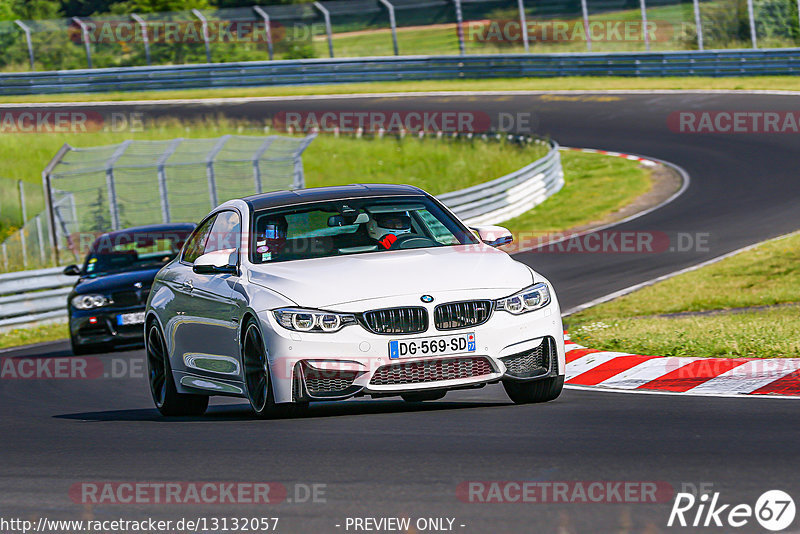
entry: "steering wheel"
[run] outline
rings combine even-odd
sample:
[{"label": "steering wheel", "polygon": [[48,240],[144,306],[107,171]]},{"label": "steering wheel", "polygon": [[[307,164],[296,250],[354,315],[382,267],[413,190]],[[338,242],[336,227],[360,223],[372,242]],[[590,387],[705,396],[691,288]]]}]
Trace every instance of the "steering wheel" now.
[{"label": "steering wheel", "polygon": [[404,234],[397,237],[395,241],[390,245],[389,250],[408,249],[429,247],[439,245],[436,241],[427,237],[414,234]]}]

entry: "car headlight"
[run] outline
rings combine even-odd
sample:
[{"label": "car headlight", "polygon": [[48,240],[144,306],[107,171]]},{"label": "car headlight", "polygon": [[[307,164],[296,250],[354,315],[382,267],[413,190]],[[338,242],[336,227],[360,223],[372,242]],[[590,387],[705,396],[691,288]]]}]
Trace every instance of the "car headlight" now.
[{"label": "car headlight", "polygon": [[338,331],[344,327],[353,324],[357,324],[355,316],[351,314],[346,314],[316,310],[310,310],[294,308],[284,308],[273,311],[278,323],[285,328],[296,331],[305,332],[321,332],[330,333]]},{"label": "car headlight", "polygon": [[503,310],[516,315],[543,308],[549,304],[551,300],[549,289],[545,283],[538,283],[508,297],[496,300],[496,310]]},{"label": "car headlight", "polygon": [[107,305],[111,302],[106,296],[95,294],[86,294],[73,297],[71,302],[74,308],[81,310],[85,310],[102,307]]}]

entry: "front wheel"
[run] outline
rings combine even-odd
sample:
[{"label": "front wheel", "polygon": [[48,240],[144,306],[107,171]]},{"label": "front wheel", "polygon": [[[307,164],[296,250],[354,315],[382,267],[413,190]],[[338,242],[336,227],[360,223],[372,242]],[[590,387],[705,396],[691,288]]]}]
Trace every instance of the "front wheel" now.
[{"label": "front wheel", "polygon": [[504,380],[503,385],[508,396],[516,404],[522,404],[548,402],[557,398],[562,393],[564,382],[564,375],[546,379],[533,381],[518,381]]},{"label": "front wheel", "polygon": [[169,363],[169,359],[163,337],[157,324],[153,323],[149,328],[147,336],[146,348],[148,365],[148,374],[151,393],[155,404],[160,413],[165,416],[198,416],[204,414],[208,407],[209,397],[205,395],[184,394],[178,393]]}]

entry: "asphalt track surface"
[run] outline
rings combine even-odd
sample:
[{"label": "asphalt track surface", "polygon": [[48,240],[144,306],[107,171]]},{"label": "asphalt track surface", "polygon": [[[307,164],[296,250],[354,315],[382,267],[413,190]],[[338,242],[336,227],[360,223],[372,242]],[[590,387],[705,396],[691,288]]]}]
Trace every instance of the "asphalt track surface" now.
[{"label": "asphalt track surface", "polygon": [[[215,401],[203,418],[164,419],[153,409],[143,371],[143,351],[130,351],[97,356],[114,377],[92,380],[0,380],[1,429],[0,516],[118,519],[226,516],[279,516],[279,532],[345,532],[346,517],[453,517],[456,532],[665,532],[672,499],[654,504],[582,503],[489,504],[461,502],[455,490],[464,481],[663,481],[679,492],[683,484],[712,484],[722,503],[753,503],[764,490],[781,489],[800,499],[797,471],[800,414],[796,401],[779,399],[682,397],[567,390],[556,402],[532,406],[511,406],[500,386],[449,394],[444,400],[416,407],[396,400],[359,400],[314,406],[305,418],[255,421],[240,401]],[[682,166],[692,178],[688,191],[668,205],[614,229],[709,235],[707,249],[651,254],[524,253],[517,256],[555,282],[564,309],[800,227],[800,196],[796,160],[800,145],[797,134],[680,134],[667,128],[667,117],[674,111],[698,110],[759,111],[796,109],[798,96],[670,94],[461,96],[249,102],[226,105],[174,104],[168,107],[122,104],[117,110],[188,116],[215,114],[252,118],[290,109],[482,110],[494,117],[500,112],[533,112],[536,133],[549,134],[563,145],[614,150],[660,158]],[[269,505],[83,505],[70,499],[69,487],[85,481],[190,481],[274,481],[286,485],[291,498],[297,484],[325,484],[325,502]],[[52,344],[4,353],[3,357],[70,357],[65,344]],[[763,531],[753,519],[742,531]]]}]

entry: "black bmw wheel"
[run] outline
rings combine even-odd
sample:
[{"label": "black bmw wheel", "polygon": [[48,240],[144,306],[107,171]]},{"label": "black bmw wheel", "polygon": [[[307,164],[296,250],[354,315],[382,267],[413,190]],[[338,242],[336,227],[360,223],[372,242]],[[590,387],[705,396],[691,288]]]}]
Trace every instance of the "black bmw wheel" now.
[{"label": "black bmw wheel", "polygon": [[156,406],[162,415],[173,416],[202,415],[207,409],[209,397],[205,395],[182,394],[177,391],[169,364],[169,360],[162,334],[157,324],[153,323],[149,326],[146,341],[146,347],[148,366],[148,375],[151,393]]}]

